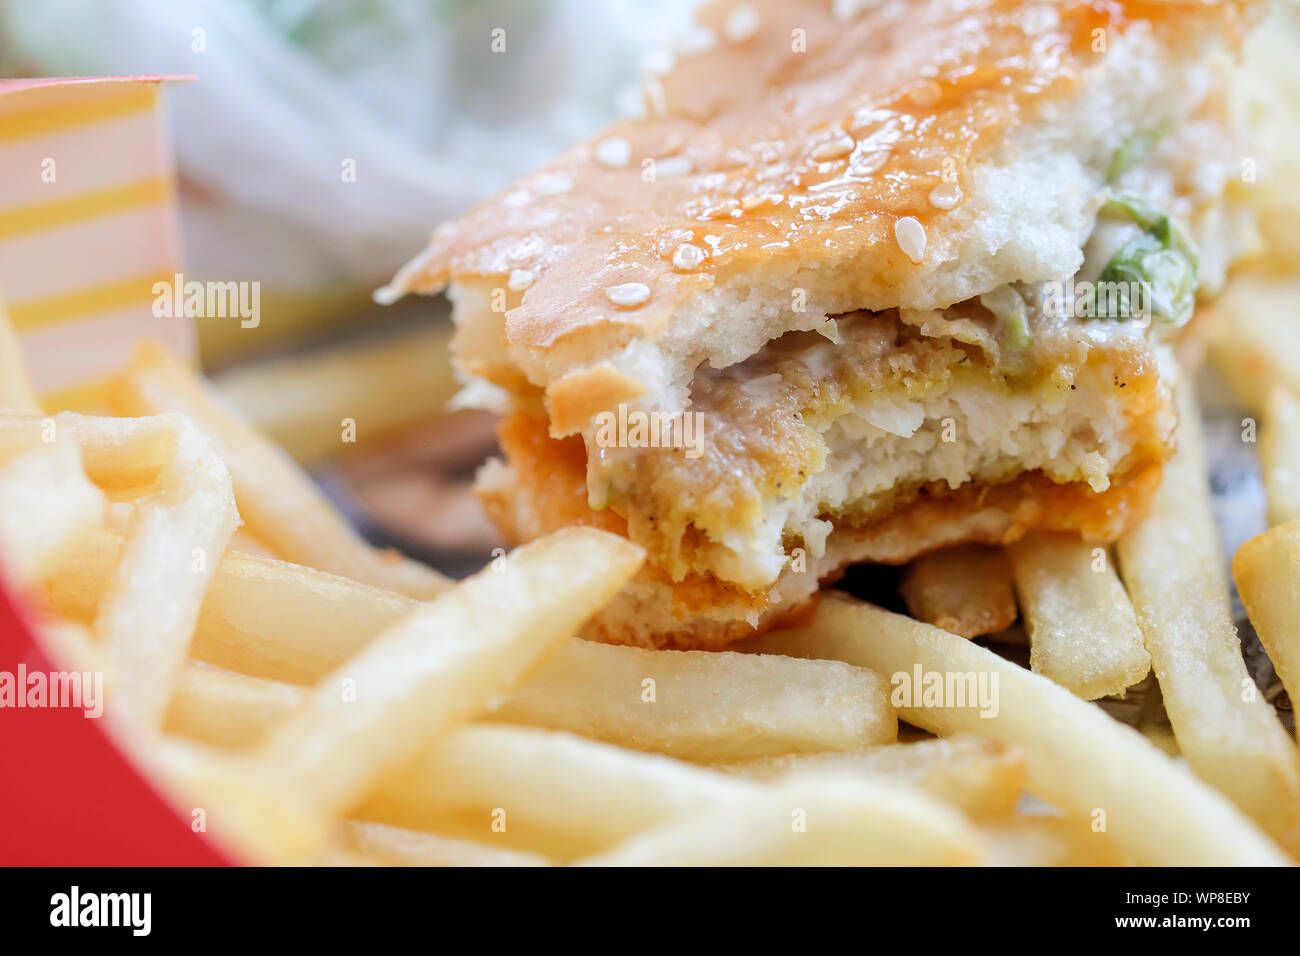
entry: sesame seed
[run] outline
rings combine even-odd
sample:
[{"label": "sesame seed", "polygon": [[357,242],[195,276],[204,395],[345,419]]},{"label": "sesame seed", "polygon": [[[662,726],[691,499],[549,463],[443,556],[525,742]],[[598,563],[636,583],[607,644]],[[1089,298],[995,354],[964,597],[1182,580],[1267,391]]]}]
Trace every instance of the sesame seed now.
[{"label": "sesame seed", "polygon": [[699,214],[698,218],[706,220],[716,219],[735,214],[739,215],[741,211],[741,205],[737,200],[728,198],[717,204],[704,209]]},{"label": "sesame seed", "polygon": [[645,80],[642,85],[642,93],[646,106],[646,111],[649,117],[664,117],[668,111],[665,91],[662,84],[658,78],[651,77]]},{"label": "sesame seed", "polygon": [[869,9],[879,5],[880,0],[832,0],[832,13],[834,18],[842,22],[853,19]]},{"label": "sesame seed", "polygon": [[741,207],[743,211],[749,212],[770,204],[779,204],[784,201],[785,197],[783,193],[751,193],[742,198]]},{"label": "sesame seed", "polygon": [[926,247],[927,237],[923,225],[914,217],[905,217],[896,221],[894,229],[896,242],[905,255],[914,263],[918,264],[923,260]]},{"label": "sesame seed", "polygon": [[645,76],[661,76],[670,72],[674,64],[674,55],[672,51],[661,47],[654,47],[644,51],[639,58],[638,67],[640,73]]},{"label": "sesame seed", "polygon": [[930,204],[942,210],[949,210],[953,208],[962,200],[963,196],[960,186],[955,182],[942,182],[933,188],[929,195]]},{"label": "sesame seed", "polygon": [[694,26],[678,39],[674,45],[678,54],[685,57],[694,56],[711,50],[716,44],[716,36],[712,30],[704,26]]},{"label": "sesame seed", "polygon": [[516,269],[511,271],[508,278],[507,285],[508,289],[512,291],[523,291],[533,284],[535,277],[533,271],[522,269]]},{"label": "sesame seed", "polygon": [[734,44],[744,43],[750,39],[757,33],[760,21],[758,12],[751,4],[743,3],[734,7],[727,16],[724,27],[724,32],[728,40]]},{"label": "sesame seed", "polygon": [[694,271],[700,267],[707,257],[706,253],[697,246],[689,243],[683,243],[676,248],[672,258],[673,266],[679,270],[689,272]]},{"label": "sesame seed", "polygon": [[627,140],[622,137],[610,137],[599,142],[595,148],[595,159],[602,165],[613,168],[624,167],[629,163],[631,156],[631,147]]},{"label": "sesame seed", "polygon": [[624,307],[636,307],[646,302],[650,297],[650,290],[647,285],[637,282],[629,282],[609,287],[605,291],[606,296],[613,305]]},{"label": "sesame seed", "polygon": [[1057,27],[1060,21],[1059,15],[1055,9],[1049,6],[1033,7],[1027,11],[1022,22],[1022,30],[1028,36],[1034,36],[1039,35]]},{"label": "sesame seed", "polygon": [[671,177],[689,174],[693,171],[693,164],[689,157],[678,155],[656,160],[655,167],[656,176],[663,177]]},{"label": "sesame seed", "polygon": [[937,82],[928,79],[926,82],[910,91],[908,97],[912,103],[919,107],[926,108],[936,105],[942,97],[942,92]]},{"label": "sesame seed", "polygon": [[566,173],[548,173],[540,176],[533,182],[533,187],[538,195],[556,195],[568,192],[572,187],[572,178]]},{"label": "sesame seed", "polygon": [[840,159],[847,156],[853,151],[855,144],[854,140],[846,134],[841,133],[831,140],[821,143],[813,149],[811,156],[815,161],[824,162]]},{"label": "sesame seed", "polygon": [[851,164],[853,172],[860,175],[871,174],[882,168],[890,157],[891,151],[888,147],[861,153],[853,159]]}]

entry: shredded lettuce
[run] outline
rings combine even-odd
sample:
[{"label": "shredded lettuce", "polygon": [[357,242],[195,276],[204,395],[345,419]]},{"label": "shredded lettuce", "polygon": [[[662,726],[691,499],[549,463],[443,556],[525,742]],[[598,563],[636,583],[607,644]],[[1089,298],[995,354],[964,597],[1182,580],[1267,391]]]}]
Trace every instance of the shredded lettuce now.
[{"label": "shredded lettuce", "polygon": [[1142,303],[1134,303],[1129,290],[1140,286],[1147,291],[1151,317],[1179,326],[1185,324],[1192,314],[1198,282],[1199,255],[1194,244],[1180,225],[1160,206],[1142,198],[1124,194],[1112,196],[1103,206],[1100,214],[1126,217],[1143,230],[1143,234],[1134,238],[1116,251],[1098,277],[1098,286],[1112,290],[1112,295],[1097,295],[1092,317],[1110,320],[1126,320],[1142,311]]},{"label": "shredded lettuce", "polygon": [[1126,139],[1112,155],[1106,174],[1106,181],[1110,183],[1118,179],[1141,162],[1153,147],[1164,135],[1164,130],[1156,128],[1139,132]]},{"label": "shredded lettuce", "polygon": [[1010,285],[1003,285],[989,293],[980,296],[980,303],[993,314],[1001,324],[1004,344],[1010,349],[1019,351],[1029,347],[1032,343],[1032,334],[1029,327],[1025,301]]}]

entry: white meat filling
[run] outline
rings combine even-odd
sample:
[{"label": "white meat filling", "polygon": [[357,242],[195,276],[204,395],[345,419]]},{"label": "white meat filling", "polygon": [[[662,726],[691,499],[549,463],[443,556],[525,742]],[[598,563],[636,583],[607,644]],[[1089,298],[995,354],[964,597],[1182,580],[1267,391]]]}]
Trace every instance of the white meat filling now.
[{"label": "white meat filling", "polygon": [[769,587],[789,561],[785,541],[800,539],[809,559],[820,560],[833,525],[827,517],[846,510],[860,510],[898,490],[940,481],[953,490],[971,482],[1002,482],[1024,472],[1039,471],[1057,482],[1085,480],[1095,492],[1107,490],[1111,475],[1134,448],[1122,398],[1107,380],[1105,367],[1088,366],[1075,377],[1065,367],[1055,382],[1032,392],[1007,394],[978,386],[961,386],[921,401],[878,401],[856,405],[820,429],[828,450],[826,468],[810,477],[795,497],[772,496],[765,502],[764,517],[757,525],[727,536],[709,559],[720,576],[752,591]]}]

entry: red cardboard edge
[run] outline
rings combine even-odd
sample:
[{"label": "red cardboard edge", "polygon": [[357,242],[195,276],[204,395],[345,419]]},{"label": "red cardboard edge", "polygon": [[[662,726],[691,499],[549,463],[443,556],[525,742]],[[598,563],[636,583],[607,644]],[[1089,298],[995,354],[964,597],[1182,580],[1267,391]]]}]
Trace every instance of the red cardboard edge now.
[{"label": "red cardboard edge", "polygon": [[[172,805],[144,778],[105,730],[100,720],[85,717],[79,708],[20,708],[0,706],[0,866],[223,866],[234,862],[189,826]],[[55,669],[6,584],[0,579],[0,670],[16,675],[20,661],[30,673]]]}]

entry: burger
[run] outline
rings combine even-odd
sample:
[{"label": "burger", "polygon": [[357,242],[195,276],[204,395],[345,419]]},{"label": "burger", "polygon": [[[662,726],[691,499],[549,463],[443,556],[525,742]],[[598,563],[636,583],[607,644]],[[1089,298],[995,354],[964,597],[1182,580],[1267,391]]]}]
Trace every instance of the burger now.
[{"label": "burger", "polygon": [[806,614],[821,589],[854,563],[898,564],[955,543],[1009,544],[1030,530],[1062,532],[1105,545],[1141,519],[1159,483],[1175,430],[1169,343],[1186,334],[1198,301],[1220,287],[1227,267],[1257,241],[1242,182],[1248,150],[1228,92],[1236,50],[1253,20],[1253,3],[1188,0],[828,0],[705,4],[694,30],[643,84],[644,115],[615,124],[436,232],[378,298],[446,291],[454,304],[454,358],[465,401],[499,409],[501,457],[480,470],[477,493],[505,536],[519,543],[575,523],[621,533],[647,549],[646,568],[590,626],[599,639],[652,647],[717,648]]}]

